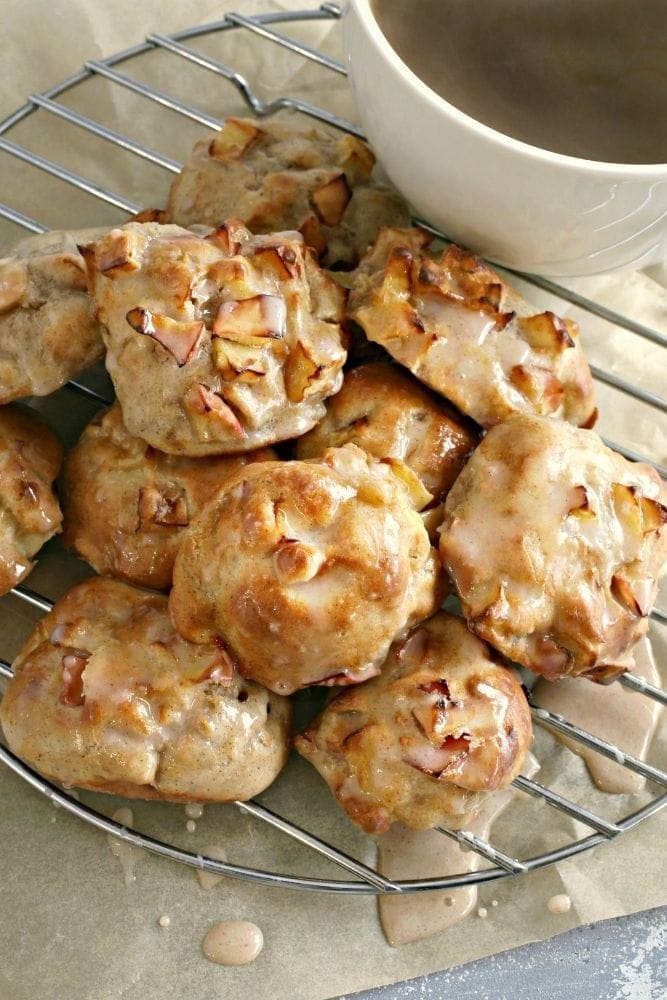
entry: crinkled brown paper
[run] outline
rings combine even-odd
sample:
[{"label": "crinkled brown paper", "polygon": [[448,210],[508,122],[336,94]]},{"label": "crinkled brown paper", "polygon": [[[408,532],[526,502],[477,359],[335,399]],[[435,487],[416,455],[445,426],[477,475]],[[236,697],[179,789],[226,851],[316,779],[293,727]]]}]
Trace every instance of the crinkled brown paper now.
[{"label": "crinkled brown paper", "polygon": [[[393,950],[383,939],[372,895],[356,897],[265,888],[229,879],[204,893],[191,869],[146,854],[138,861],[136,881],[128,887],[103,835],[53,806],[12,774],[1,769],[0,1000],[112,1000],[193,1000],[252,996],[258,1000],[316,1000],[445,968],[552,935],[576,925],[653,907],[666,901],[663,855],[666,821],[656,816],[613,843],[552,868],[480,889],[480,905],[498,899],[485,921],[474,917],[431,939]],[[84,63],[140,41],[147,34],[215,20],[232,8],[244,13],[301,6],[293,2],[180,3],[75,0],[25,0],[3,6],[1,113],[11,112],[29,93],[47,88]],[[231,861],[279,871],[341,878],[341,873],[280,834],[240,814],[234,807],[207,807],[194,833],[187,833],[182,806],[135,803],[137,828],[199,851],[211,843],[225,846]],[[162,204],[169,176],[131,157],[110,155],[105,145],[41,112],[9,136],[143,204]],[[351,117],[354,113],[344,79],[246,34],[190,43],[241,68],[267,99],[289,91]],[[204,128],[98,79],[65,99],[72,106],[180,160]],[[296,759],[262,801],[362,860],[373,863],[374,846],[332,804],[326,787],[305,762]],[[53,227],[120,222],[122,215],[1,155],[2,200]],[[121,70],[147,80],[218,117],[245,109],[232,85],[163,52]],[[579,314],[590,359],[655,391],[664,390],[664,357],[655,346]],[[666,269],[655,268],[652,277],[641,273],[576,281],[576,288],[659,328],[667,328]],[[639,808],[648,795],[621,799],[595,791],[580,760],[559,747],[541,730],[535,748],[543,765],[538,779],[611,818]],[[495,826],[494,839],[504,849],[536,851],[586,833],[555,811],[526,799]],[[665,462],[667,433],[651,409],[600,387],[601,432]],[[199,946],[209,924],[228,918],[253,920],[264,930],[265,948],[253,966],[232,969],[215,966],[204,959]],[[85,571],[51,548],[29,583],[55,597]],[[94,408],[70,395],[39,404],[71,442]],[[0,609],[2,654],[11,656],[28,629],[32,613],[11,599],[3,599]],[[339,28],[325,21],[293,33],[337,55]],[[566,891],[574,903],[568,915],[554,917],[545,908],[548,897]],[[86,793],[84,799],[110,814],[120,802]],[[567,309],[547,295],[526,289],[536,305]],[[652,761],[665,766],[664,737],[652,747]],[[13,225],[1,223],[0,236],[9,242],[19,234]],[[163,913],[172,919],[168,930],[157,926]],[[537,841],[532,832],[537,825],[545,834]]]}]

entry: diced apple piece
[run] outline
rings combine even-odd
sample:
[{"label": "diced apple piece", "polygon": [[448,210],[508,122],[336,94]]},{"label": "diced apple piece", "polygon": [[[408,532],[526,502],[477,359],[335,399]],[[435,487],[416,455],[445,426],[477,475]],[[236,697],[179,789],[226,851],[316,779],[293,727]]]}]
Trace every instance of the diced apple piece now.
[{"label": "diced apple piece", "polygon": [[551,413],[557,409],[561,402],[564,394],[564,387],[558,378],[549,370],[534,366],[515,365],[510,371],[509,378],[513,385],[528,399],[533,403],[538,413],[545,414]]},{"label": "diced apple piece", "polygon": [[412,713],[413,720],[422,734],[432,743],[438,745],[442,742],[442,737],[441,732],[445,711],[435,703],[431,704],[426,703],[412,708]]},{"label": "diced apple piece", "polygon": [[142,223],[156,222],[162,224],[165,218],[165,210],[156,208],[148,208],[141,210],[131,217],[128,221]]},{"label": "diced apple piece", "polygon": [[174,357],[179,367],[185,365],[191,357],[204,327],[204,323],[200,321],[178,321],[160,314],[155,314],[144,308],[138,307],[129,311],[126,316],[127,321],[138,333],[152,337]]},{"label": "diced apple piece", "polygon": [[252,298],[256,292],[256,285],[251,281],[249,265],[244,257],[239,255],[216,261],[210,265],[207,271],[207,278],[216,284],[226,297],[239,300]]},{"label": "diced apple piece", "polygon": [[240,438],[246,437],[246,432],[235,413],[220,396],[201,383],[197,383],[188,397],[188,401],[193,408],[201,414],[209,413],[223,421],[234,435]]},{"label": "diced apple piece", "polygon": [[308,395],[311,384],[322,370],[322,366],[317,364],[309,355],[301,342],[297,342],[286,361],[284,368],[284,377],[287,397],[291,403],[300,403]]},{"label": "diced apple piece", "polygon": [[446,275],[445,284],[453,294],[457,292],[462,301],[470,308],[479,308],[489,312],[499,312],[501,305],[504,286],[498,277],[483,260],[474,254],[455,245],[451,245],[442,256],[439,266]]},{"label": "diced apple piece", "polygon": [[234,664],[229,654],[225,649],[219,648],[214,659],[195,680],[195,683],[202,683],[208,681],[218,684],[227,685],[232,681],[235,673],[235,669]]},{"label": "diced apple piece", "polygon": [[446,738],[438,748],[430,743],[410,746],[405,748],[402,755],[404,762],[426,774],[437,777],[460,755],[469,752],[470,736],[462,733],[459,737],[451,736]]},{"label": "diced apple piece", "polygon": [[425,509],[419,511],[422,522],[427,531],[432,544],[437,548],[439,541],[438,531],[444,520],[444,503],[440,503],[435,506]]},{"label": "diced apple piece", "polygon": [[142,527],[149,528],[154,524],[173,526],[187,526],[189,522],[187,499],[184,491],[172,491],[172,495],[153,486],[141,488],[139,495],[139,516]]},{"label": "diced apple piece", "polygon": [[260,294],[248,299],[223,302],[218,311],[213,324],[213,331],[216,336],[251,346],[265,346],[267,339],[280,340],[285,336],[287,311],[284,299],[280,296]]},{"label": "diced apple piece", "polygon": [[7,311],[20,303],[27,290],[27,271],[24,262],[8,259],[0,262],[0,312]]},{"label": "diced apple piece", "polygon": [[279,281],[285,281],[299,275],[301,269],[298,257],[294,250],[289,246],[274,244],[259,245],[254,252],[254,260],[261,268],[264,273],[271,272]]},{"label": "diced apple piece", "polygon": [[245,119],[230,117],[226,121],[219,133],[214,137],[209,146],[209,156],[224,161],[240,159],[254,143],[260,139],[264,132]]},{"label": "diced apple piece", "polygon": [[428,492],[419,478],[411,468],[399,459],[389,457],[382,459],[383,464],[389,465],[393,474],[406,486],[412,505],[416,511],[420,511],[430,503],[433,499],[433,495]]},{"label": "diced apple piece", "polygon": [[221,248],[231,256],[238,254],[242,244],[247,237],[248,233],[247,229],[241,221],[236,219],[229,219],[212,232],[205,237],[206,240]]},{"label": "diced apple piece", "polygon": [[72,652],[62,656],[62,683],[59,698],[60,703],[69,707],[81,707],[85,702],[85,697],[83,691],[83,680],[82,675],[89,658],[89,653]]},{"label": "diced apple piece", "polygon": [[215,365],[227,381],[237,380],[244,382],[254,382],[264,377],[266,373],[258,349],[214,336],[212,343],[212,355]]},{"label": "diced apple piece", "polygon": [[564,320],[549,311],[529,317],[518,319],[518,326],[522,336],[534,349],[551,353],[559,352],[568,348],[574,347],[573,332],[576,336],[577,328],[573,321]]},{"label": "diced apple piece", "polygon": [[616,514],[625,531],[639,535],[643,533],[643,524],[642,511],[635,487],[615,482],[612,486],[612,497]]},{"label": "diced apple piece", "polygon": [[326,556],[320,551],[307,544],[296,539],[283,539],[274,554],[274,563],[276,574],[281,582],[285,584],[295,584],[307,582],[315,577],[324,564]]},{"label": "diced apple piece", "polygon": [[99,272],[108,276],[113,276],[110,272],[121,271],[126,272],[136,270],[139,266],[137,255],[137,235],[130,230],[124,229],[114,229],[101,241],[100,248],[96,255],[96,264]]},{"label": "diced apple piece", "polygon": [[344,174],[340,174],[315,190],[312,195],[312,200],[319,217],[326,225],[334,226],[339,224],[343,216],[352,194]]},{"label": "diced apple piece", "polygon": [[315,215],[309,215],[301,225],[299,230],[307,246],[311,247],[318,256],[322,256],[326,251],[328,246],[326,238],[321,229],[320,223]]},{"label": "diced apple piece", "polygon": [[381,297],[388,299],[408,300],[412,290],[412,275],[413,255],[406,246],[393,246],[389,253],[380,291]]},{"label": "diced apple piece", "polygon": [[644,533],[646,534],[659,529],[667,522],[667,507],[657,501],[651,500],[650,498],[642,497],[639,502],[642,515]]},{"label": "diced apple piece", "polygon": [[582,519],[589,519],[595,517],[596,513],[591,509],[587,489],[582,485],[577,485],[571,488],[569,500],[570,506],[566,516],[572,515]]},{"label": "diced apple piece", "polygon": [[623,577],[616,573],[612,578],[611,583],[611,592],[614,598],[634,616],[642,617],[642,610],[634,594],[630,583]]},{"label": "diced apple piece", "polygon": [[342,152],[341,162],[345,172],[352,184],[367,183],[370,179],[375,163],[375,156],[368,145],[354,136],[346,135],[341,139],[340,148]]}]

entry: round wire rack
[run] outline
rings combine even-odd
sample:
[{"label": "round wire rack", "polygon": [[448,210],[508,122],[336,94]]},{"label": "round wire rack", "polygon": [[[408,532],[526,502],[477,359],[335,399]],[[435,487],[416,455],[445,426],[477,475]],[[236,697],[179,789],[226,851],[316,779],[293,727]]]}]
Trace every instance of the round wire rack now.
[{"label": "round wire rack", "polygon": [[[75,96],[78,87],[94,80],[106,80],[112,100],[100,101],[100,107],[112,107],[115,88],[136,94],[145,104],[147,116],[155,106],[173,113],[173,124],[194,123],[196,128],[218,130],[230,107],[218,117],[158,87],[136,68],[150,53],[163,52],[174,60],[167,77],[175,80],[194,66],[232,85],[248,110],[260,118],[288,109],[359,136],[358,126],[333,111],[288,94],[263,100],[253,79],[200,46],[234,32],[246,32],[262,50],[260,65],[271,58],[271,46],[277,46],[324,72],[345,77],[344,63],[289,32],[296,25],[301,36],[326,22],[331,28],[342,14],[339,3],[323,3],[319,8],[246,16],[230,12],[223,20],[165,35],[149,34],[144,42],[102,60],[87,62],[80,71],[45,92],[29,96],[28,102],[0,123],[0,151],[117,213],[117,222],[143,207],[122,192],[115,191],[50,158],[50,149],[34,150],[7,136],[20,134],[20,126],[36,114],[63,124],[59,149],[76,150],[76,143],[92,136],[109,144],[109,156],[126,157],[173,175],[182,168],[179,161],[76,109],[75,102],[63,103],[56,98]],[[395,881],[256,801],[233,803],[240,811],[270,826],[343,869],[349,877],[334,879],[293,875],[219,861],[125,827],[37,774],[1,744],[0,761],[52,802],[100,830],[134,846],[194,867],[263,884],[306,890],[352,893],[397,893],[447,889],[512,877],[572,857],[624,834],[667,804],[667,793],[657,794],[636,811],[611,821],[524,775],[514,781],[516,789],[573,818],[592,832],[560,846],[520,859],[468,831],[438,831],[484,858],[487,867],[446,877]],[[537,722],[646,778],[655,789],[667,786],[666,773],[537,705],[529,694],[532,714]],[[640,339],[667,348],[667,338],[662,332],[545,278],[523,274],[513,276],[561,302],[584,311]],[[655,412],[655,419],[664,419],[667,403],[661,396],[601,367],[591,366],[596,380]],[[21,208],[0,202],[0,219],[27,232],[42,233],[51,228]],[[87,373],[67,385],[79,395],[102,406],[112,402],[99,381]],[[667,693],[628,673],[617,681],[639,696],[667,704]],[[46,614],[53,601],[21,584],[13,589],[12,596]],[[666,478],[667,469],[622,443],[605,439],[606,443],[631,460],[648,461]],[[651,629],[667,623],[667,613],[657,608],[652,613]],[[11,663],[0,659],[0,677],[11,678]],[[414,220],[446,240],[421,218]],[[45,147],[50,133],[45,129]]]}]

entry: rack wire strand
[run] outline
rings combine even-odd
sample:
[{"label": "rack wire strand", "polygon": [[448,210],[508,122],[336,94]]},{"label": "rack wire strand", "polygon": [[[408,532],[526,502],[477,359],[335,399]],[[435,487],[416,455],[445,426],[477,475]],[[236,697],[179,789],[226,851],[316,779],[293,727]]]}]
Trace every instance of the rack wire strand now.
[{"label": "rack wire strand", "polygon": [[0,137],[0,150],[5,152],[30,165],[37,167],[43,171],[96,198],[132,214],[138,211],[139,206],[132,201],[119,195],[52,161],[38,154],[28,150],[10,141]]},{"label": "rack wire strand", "polygon": [[271,40],[301,56],[345,76],[348,72],[342,62],[324,54],[318,50],[297,41],[289,36],[251,18],[235,13],[231,13],[226,16],[228,21],[238,26],[246,28],[250,31],[264,38]]},{"label": "rack wire strand", "polygon": [[29,99],[34,105],[47,111],[71,124],[76,125],[93,134],[173,173],[179,173],[183,165],[179,162],[125,136],[84,115],[83,115],[40,94],[32,94]]}]

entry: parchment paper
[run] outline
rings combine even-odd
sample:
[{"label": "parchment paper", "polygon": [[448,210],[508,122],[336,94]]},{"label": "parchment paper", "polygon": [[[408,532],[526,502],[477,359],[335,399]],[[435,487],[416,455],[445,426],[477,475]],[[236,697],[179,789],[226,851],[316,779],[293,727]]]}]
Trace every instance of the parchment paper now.
[{"label": "parchment paper", "polygon": [[[54,807],[5,769],[0,770],[0,921],[0,1000],[112,1000],[161,1000],[253,997],[257,1000],[318,1000],[460,964],[585,923],[665,903],[664,846],[666,820],[656,816],[612,844],[539,873],[481,888],[479,901],[489,909],[486,921],[473,916],[440,936],[393,950],[383,939],[372,896],[349,897],[264,888],[229,879],[204,893],[190,869],[150,856],[141,856],[135,882],[128,886],[104,836]],[[3,8],[1,116],[23,103],[25,95],[54,84],[84,63],[140,41],[148,31],[167,32],[182,26],[216,20],[233,8],[242,13],[305,6],[305,2],[159,3],[24,0]],[[283,872],[340,877],[342,873],[289,840],[230,807],[207,807],[194,833],[187,833],[182,806],[134,803],[136,828],[200,851],[212,843],[226,847],[229,860]],[[107,146],[41,113],[9,136],[141,204],[162,204],[170,176],[133,158],[111,154]],[[343,80],[266,42],[230,37],[190,44],[242,69],[266,99],[290,91],[352,118],[355,111]],[[97,79],[63,100],[79,110],[180,160],[206,129]],[[374,845],[335,808],[321,779],[304,761],[296,759],[261,801],[365,862],[374,862]],[[114,223],[124,215],[0,155],[1,199],[51,227]],[[246,110],[231,85],[162,52],[121,68],[218,117]],[[592,361],[633,378],[647,388],[664,391],[664,354],[648,343],[571,309],[582,323],[584,342]],[[594,790],[582,763],[538,728],[534,749],[543,766],[537,779],[611,819],[639,808],[649,796],[612,797]],[[519,797],[515,808],[496,825],[493,840],[520,857],[589,833],[547,806]],[[664,267],[645,274],[578,280],[576,288],[661,329],[667,329],[667,294]],[[601,433],[664,461],[667,451],[667,430],[648,406],[624,400],[615,390],[599,387]],[[263,928],[266,945],[255,965],[236,969],[217,967],[204,960],[199,945],[209,924],[228,918],[253,920]],[[29,584],[54,598],[89,571],[50,544]],[[38,405],[70,445],[95,408],[66,389]],[[10,597],[0,602],[0,653],[13,655],[37,615]],[[338,54],[338,30],[327,21],[308,27],[284,28],[313,44]],[[547,912],[547,898],[560,891],[570,894],[574,906],[566,916]],[[531,288],[523,289],[537,306],[569,311],[566,305]],[[81,798],[111,815],[121,800],[83,793]],[[667,757],[664,730],[651,751],[651,761],[664,768]],[[667,662],[665,630],[653,625],[658,661]],[[20,235],[16,226],[1,223],[0,238],[7,242]],[[169,930],[156,925],[163,913],[171,917]]]}]

